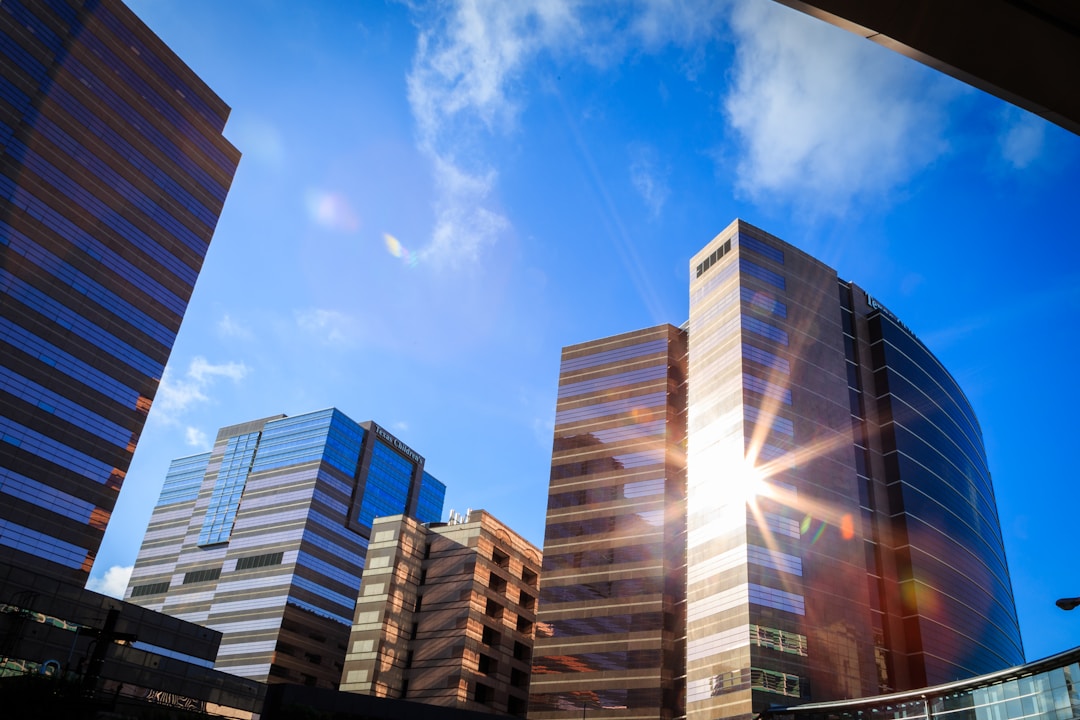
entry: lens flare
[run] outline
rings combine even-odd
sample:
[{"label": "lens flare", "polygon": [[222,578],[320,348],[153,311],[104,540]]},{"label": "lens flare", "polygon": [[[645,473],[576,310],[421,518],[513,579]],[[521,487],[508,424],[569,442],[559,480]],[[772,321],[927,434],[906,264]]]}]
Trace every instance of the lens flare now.
[{"label": "lens flare", "polygon": [[851,540],[855,537],[854,522],[852,514],[845,514],[841,519],[840,529],[842,538],[845,540]]},{"label": "lens flare", "polygon": [[315,223],[329,230],[348,233],[355,232],[360,226],[359,218],[346,198],[339,193],[314,190],[307,193],[307,207],[309,215]]},{"label": "lens flare", "polygon": [[394,236],[388,233],[384,233],[383,237],[386,248],[390,255],[400,259],[409,267],[414,267],[418,264],[419,258],[418,254],[414,251],[409,250]]}]

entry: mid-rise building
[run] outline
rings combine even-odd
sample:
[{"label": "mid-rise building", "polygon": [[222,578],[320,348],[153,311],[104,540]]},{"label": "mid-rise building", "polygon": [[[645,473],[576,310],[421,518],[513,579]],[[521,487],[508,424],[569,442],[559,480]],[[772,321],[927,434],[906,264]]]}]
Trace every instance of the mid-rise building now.
[{"label": "mid-rise building", "polygon": [[440,706],[522,717],[526,714],[541,556],[538,549],[483,510],[473,510],[463,517],[452,516],[450,524],[423,524],[404,516],[375,519],[341,685],[341,690]]},{"label": "mid-rise building", "polygon": [[221,428],[211,451],[173,461],[137,558],[126,594],[127,600],[222,632],[215,668],[263,682],[289,682],[337,688],[375,517],[402,513],[426,523],[441,520],[445,486],[424,470],[424,458],[375,422],[357,423],[334,408],[290,417],[281,415]]},{"label": "mid-rise building", "polygon": [[[957,382],[909,328],[878,301],[819,261],[757,228],[737,220],[691,259],[685,437],[667,439],[669,448],[685,448],[685,504],[669,502],[667,514],[685,517],[685,620],[675,631],[685,639],[684,655],[668,666],[670,678],[683,671],[685,680],[661,685],[660,693],[684,694],[687,719],[747,718],[771,705],[861,697],[952,681],[1020,664],[1024,658],[991,482],[978,421]],[[633,333],[564,350],[553,457],[539,624],[564,617],[566,587],[584,594],[616,577],[626,560],[615,552],[594,557],[588,567],[561,568],[562,546],[630,548],[635,544],[611,514],[628,512],[635,500],[617,495],[627,458],[618,429],[635,430],[641,418],[639,384],[660,380],[613,362],[584,383],[577,378],[576,349],[612,343],[628,358],[647,348]],[[609,717],[669,717],[684,711],[676,701],[658,707],[628,679],[625,699],[605,698],[600,691],[617,672],[632,676],[634,634],[606,626],[589,640],[603,642],[612,664],[600,667],[584,643],[565,642],[559,667],[547,661],[546,641],[538,639],[533,687],[530,718],[579,717],[584,705],[596,704]],[[566,402],[571,393],[576,403],[610,419],[606,439],[592,434],[580,471],[584,494],[566,494],[566,421],[577,421]],[[661,473],[671,454],[641,457],[637,472]]]},{"label": "mid-rise building", "polygon": [[0,560],[81,585],[86,582],[175,339],[241,155],[221,134],[230,108],[118,0],[5,0],[0,6]]},{"label": "mid-rise building", "polygon": [[581,717],[583,713],[622,708],[635,717],[672,718],[681,714],[681,685],[684,672],[681,640],[685,632],[686,332],[678,328],[666,325],[564,348],[562,355],[544,547],[544,561],[529,713],[532,718]]}]

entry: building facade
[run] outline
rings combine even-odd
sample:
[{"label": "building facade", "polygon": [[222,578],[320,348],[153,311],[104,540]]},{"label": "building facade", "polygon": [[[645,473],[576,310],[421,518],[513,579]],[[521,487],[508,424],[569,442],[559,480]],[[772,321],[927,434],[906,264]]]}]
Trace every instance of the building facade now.
[{"label": "building facade", "polygon": [[222,632],[215,668],[263,682],[289,682],[337,688],[374,518],[404,513],[425,523],[441,519],[445,486],[424,470],[424,458],[374,422],[357,423],[334,408],[290,417],[282,415],[221,428],[211,452],[178,459],[171,466],[137,558],[126,594],[127,600]]},{"label": "building facade", "polygon": [[239,152],[221,136],[230,108],[118,0],[5,0],[0,6],[0,560],[82,585],[88,576],[168,358],[239,160]]},{"label": "building facade", "polygon": [[432,705],[524,717],[527,706],[541,558],[539,550],[483,510],[475,510],[446,524],[425,525],[403,515],[376,519],[352,629],[341,684],[342,691],[409,700]]},{"label": "building facade", "polygon": [[[1023,652],[980,427],[960,387],[910,329],[858,286],[839,279],[833,269],[759,229],[737,220],[691,259],[685,437],[686,463],[685,537],[685,715],[692,720],[750,716],[771,705],[867,696],[979,675],[1023,662]],[[593,512],[588,495],[572,498],[569,508],[549,511],[544,560],[550,567],[563,534],[559,515]],[[603,522],[576,527],[573,541],[628,546],[616,527]],[[549,509],[560,504],[564,438],[557,419]],[[592,384],[591,404],[604,408],[626,396],[624,386]],[[610,717],[661,717],[631,703],[609,703]],[[597,687],[605,675],[583,661],[574,661],[578,682]],[[549,575],[545,574],[539,616],[541,627],[562,608],[548,602]],[[558,716],[542,696],[529,710],[536,717],[576,717],[569,706]],[[588,577],[582,568],[551,576],[552,586]],[[619,461],[610,449],[589,459],[598,467]],[[557,418],[563,417],[567,368],[565,351]]]},{"label": "building facade", "polygon": [[529,718],[577,718],[591,711],[605,717],[673,718],[682,715],[683,639],[685,632],[686,332],[664,325],[565,348],[562,352],[536,641],[529,711]]}]

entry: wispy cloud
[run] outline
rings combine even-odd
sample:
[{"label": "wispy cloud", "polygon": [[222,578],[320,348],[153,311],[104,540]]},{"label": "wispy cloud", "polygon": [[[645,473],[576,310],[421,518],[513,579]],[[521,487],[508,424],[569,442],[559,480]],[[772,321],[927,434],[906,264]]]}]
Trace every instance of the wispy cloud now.
[{"label": "wispy cloud", "polygon": [[1001,123],[1002,127],[998,140],[1002,157],[1016,170],[1026,169],[1041,154],[1045,139],[1046,121],[1024,110],[1010,107],[1002,115]]},{"label": "wispy cloud", "polygon": [[879,196],[901,185],[945,150],[943,108],[948,99],[941,83],[935,83],[928,91],[925,78],[928,72],[884,49],[827,24],[774,3],[743,1],[735,6],[730,19],[737,43],[733,85],[725,102],[728,119],[742,140],[737,163],[739,188],[754,200],[763,200],[775,194],[799,207],[829,214],[842,214],[857,196]]},{"label": "wispy cloud", "polygon": [[179,416],[195,405],[210,401],[207,392],[219,378],[239,382],[248,374],[249,368],[241,362],[230,362],[218,364],[211,363],[201,356],[196,356],[190,363],[187,370],[182,377],[176,377],[171,367],[167,367],[163,377],[153,406],[156,417],[170,423],[178,422]]},{"label": "wispy cloud", "polygon": [[509,89],[530,60],[564,34],[576,32],[570,3],[555,0],[532,2],[503,2],[499,0],[470,0],[447,5],[441,3],[421,12],[417,20],[420,27],[417,50],[408,79],[408,97],[417,126],[418,146],[431,160],[436,185],[435,222],[430,243],[421,250],[421,257],[443,265],[475,260],[481,251],[510,227],[494,200],[496,173],[492,160],[479,152],[478,136],[513,128],[519,103]]},{"label": "wispy cloud", "polygon": [[254,334],[250,329],[233,318],[228,314],[224,314],[217,324],[217,331],[220,336],[245,340],[249,340],[253,338]]},{"label": "wispy cloud", "polygon": [[355,317],[337,310],[317,308],[294,312],[295,321],[298,328],[322,344],[331,345],[351,345],[360,339],[361,333],[360,325]]},{"label": "wispy cloud", "polygon": [[631,159],[629,169],[630,180],[634,188],[642,198],[653,217],[658,217],[670,193],[668,178],[670,174],[670,166],[661,160],[655,148],[641,143],[630,146]]},{"label": "wispy cloud", "polygon": [[[600,8],[573,0],[461,0],[413,6],[419,37],[407,83],[418,148],[429,158],[435,183],[435,219],[430,240],[419,252],[421,260],[452,265],[474,261],[513,227],[498,203],[498,159],[483,151],[486,139],[513,131],[521,108],[528,102],[526,77],[543,55],[560,64],[587,63],[601,70],[633,55],[677,47],[682,53],[683,71],[692,81],[706,65],[711,43],[734,41],[736,61],[722,109],[738,140],[735,150],[722,153],[736,168],[738,189],[754,201],[782,202],[840,215],[859,197],[878,197],[900,186],[945,151],[943,108],[950,98],[946,83],[927,83],[928,71],[874,44],[785,7],[761,0],[644,0]],[[668,194],[662,163],[644,153],[630,162],[631,182],[653,213],[660,213]]]},{"label": "wispy cloud", "polygon": [[91,577],[88,581],[86,587],[90,590],[122,600],[134,566],[111,566],[102,577]]},{"label": "wispy cloud", "polygon": [[185,441],[187,445],[197,448],[206,448],[209,443],[207,434],[199,428],[192,426],[188,426],[185,431]]}]

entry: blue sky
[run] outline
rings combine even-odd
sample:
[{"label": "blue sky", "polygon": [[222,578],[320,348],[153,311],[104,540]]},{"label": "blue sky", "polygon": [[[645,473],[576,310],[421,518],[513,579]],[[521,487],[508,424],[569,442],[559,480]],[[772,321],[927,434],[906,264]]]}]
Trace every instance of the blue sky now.
[{"label": "blue sky", "polygon": [[138,0],[129,4],[234,109],[225,133],[244,155],[91,579],[98,587],[123,586],[171,458],[207,450],[218,427],[259,417],[337,406],[356,420],[376,419],[425,456],[428,469],[448,485],[447,509],[485,508],[541,545],[560,347],[688,316],[688,258],[738,216],[817,256],[886,303],[935,352],[963,386],[983,423],[1027,655],[1032,660],[1080,644],[1080,614],[1056,610],[1053,599],[1079,594],[1074,403],[1079,391],[1074,324],[1080,305],[1080,138],[930,69],[767,0],[595,3],[552,0],[426,3]]}]

